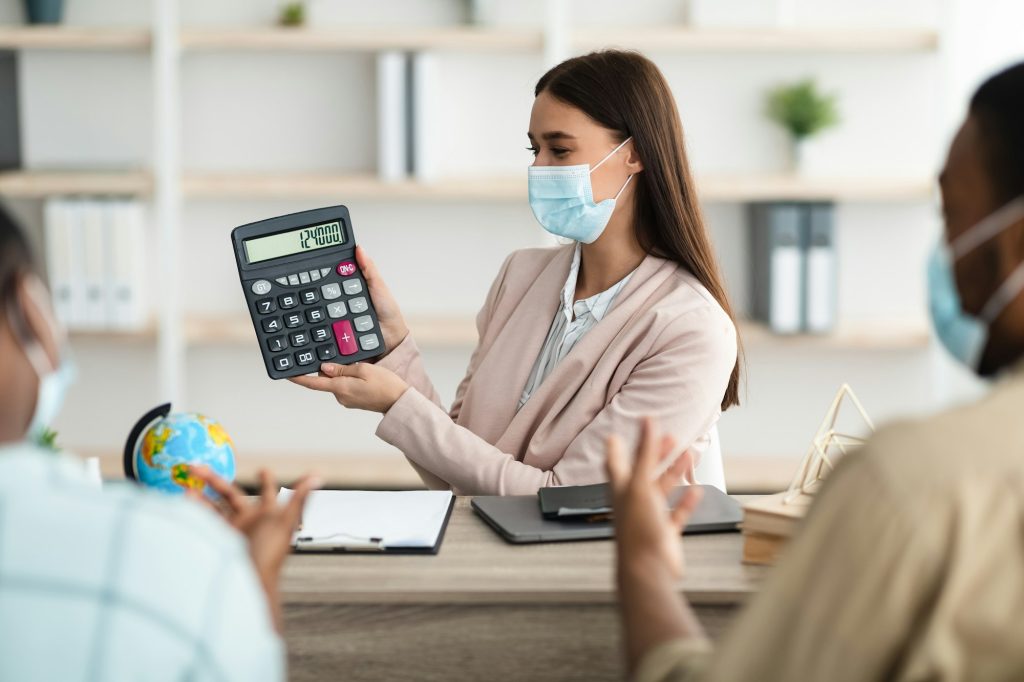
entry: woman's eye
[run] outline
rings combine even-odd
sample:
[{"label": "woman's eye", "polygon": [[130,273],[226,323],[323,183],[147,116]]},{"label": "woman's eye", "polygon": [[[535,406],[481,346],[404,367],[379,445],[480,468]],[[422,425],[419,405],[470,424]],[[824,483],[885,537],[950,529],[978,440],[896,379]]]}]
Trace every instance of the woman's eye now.
[{"label": "woman's eye", "polygon": [[552,148],[552,152],[555,156],[560,158],[564,156],[571,151],[567,149],[557,148]]}]

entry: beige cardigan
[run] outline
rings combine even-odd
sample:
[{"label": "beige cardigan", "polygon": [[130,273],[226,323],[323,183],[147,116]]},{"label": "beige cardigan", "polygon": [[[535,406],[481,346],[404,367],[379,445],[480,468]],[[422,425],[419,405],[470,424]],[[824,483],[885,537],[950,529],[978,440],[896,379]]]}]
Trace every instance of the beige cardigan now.
[{"label": "beige cardigan", "polygon": [[604,318],[582,338],[518,413],[516,406],[553,319],[572,259],[573,246],[520,250],[507,257],[477,317],[479,340],[450,412],[443,411],[411,335],[379,362],[408,381],[410,387],[385,415],[376,434],[402,451],[431,488],[450,488],[460,494],[531,494],[545,486],[604,482],[605,438],[619,433],[632,449],[641,416],[652,416],[683,445],[702,451],[710,441],[720,413],[720,405],[737,356],[736,329],[722,308],[695,278],[673,262],[651,256],[645,258]]}]

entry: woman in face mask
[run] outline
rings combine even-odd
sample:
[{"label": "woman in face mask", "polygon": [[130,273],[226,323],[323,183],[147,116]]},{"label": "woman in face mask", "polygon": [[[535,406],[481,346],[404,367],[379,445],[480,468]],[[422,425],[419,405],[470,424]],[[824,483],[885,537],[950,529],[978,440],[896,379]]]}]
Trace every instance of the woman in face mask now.
[{"label": "woman in face mask", "polygon": [[528,169],[529,203],[544,230],[573,242],[558,248],[521,250],[510,255],[498,273],[477,318],[479,342],[450,411],[443,410],[397,304],[372,261],[360,250],[357,254],[377,309],[389,354],[375,364],[322,365],[319,376],[297,377],[294,383],[333,394],[341,405],[384,413],[377,435],[403,452],[429,485],[468,494],[529,494],[547,486],[604,481],[604,441],[612,433],[635,438],[638,415],[652,414],[681,447],[693,448],[698,463],[688,478],[724,487],[716,424],[722,410],[739,403],[738,339],[728,298],[702,216],[685,152],[682,128],[672,93],[655,64],[635,53],[607,51],[570,59],[547,72],[538,82],[527,136],[535,164]]}]

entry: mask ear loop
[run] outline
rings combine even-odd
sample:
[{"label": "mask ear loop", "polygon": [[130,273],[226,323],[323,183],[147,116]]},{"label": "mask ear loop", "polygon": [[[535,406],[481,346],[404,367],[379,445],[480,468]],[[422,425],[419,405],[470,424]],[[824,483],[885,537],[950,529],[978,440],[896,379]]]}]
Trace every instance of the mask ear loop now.
[{"label": "mask ear loop", "polygon": [[627,178],[625,182],[618,192],[613,198],[613,201],[616,201],[626,188],[630,182],[634,174],[630,174]]},{"label": "mask ear loop", "polygon": [[600,161],[594,166],[590,169],[590,173],[597,169],[622,148],[627,143],[632,139],[632,136],[628,137],[614,149],[610,152]]},{"label": "mask ear loop", "polygon": [[969,231],[961,235],[950,244],[950,249],[955,261],[962,257],[1007,228],[1012,223],[1024,216],[1024,195],[1012,200],[985,218]]},{"label": "mask ear loop", "polygon": [[1000,286],[985,305],[979,315],[979,319],[990,325],[1003,311],[1024,289],[1024,262],[1017,266],[1013,272]]}]

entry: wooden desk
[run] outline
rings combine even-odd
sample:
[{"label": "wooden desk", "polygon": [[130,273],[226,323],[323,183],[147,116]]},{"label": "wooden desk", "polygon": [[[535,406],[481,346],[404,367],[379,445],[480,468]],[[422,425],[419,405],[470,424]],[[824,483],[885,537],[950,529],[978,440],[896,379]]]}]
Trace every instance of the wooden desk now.
[{"label": "wooden desk", "polygon": [[[436,556],[326,555],[289,557],[282,585],[291,680],[420,680],[550,680],[591,682],[624,679],[613,573],[614,542],[602,541],[515,546],[506,543],[472,512],[467,497],[457,501],[440,553]],[[741,565],[741,536],[737,533],[686,537],[687,577],[680,583],[712,638],[720,635],[746,597],[758,587],[766,569]]]}]

